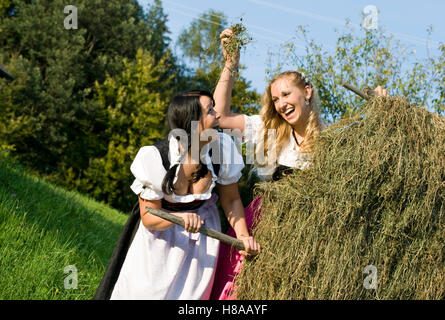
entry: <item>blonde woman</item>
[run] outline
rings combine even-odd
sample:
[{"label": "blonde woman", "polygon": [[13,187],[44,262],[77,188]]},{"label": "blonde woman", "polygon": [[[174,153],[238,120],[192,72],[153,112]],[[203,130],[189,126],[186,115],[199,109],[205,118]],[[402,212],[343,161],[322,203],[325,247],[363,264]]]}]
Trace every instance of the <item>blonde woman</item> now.
[{"label": "blonde woman", "polygon": [[[254,145],[255,163],[259,174],[274,180],[280,179],[284,173],[297,169],[305,169],[310,165],[311,155],[316,140],[324,126],[318,107],[318,95],[316,89],[304,74],[296,71],[286,71],[275,76],[267,87],[262,99],[262,108],[259,115],[251,115],[238,114],[230,112],[231,93],[238,64],[239,55],[233,61],[224,48],[233,32],[229,29],[225,29],[220,35],[222,48],[225,59],[225,65],[214,93],[216,104],[215,110],[220,114],[219,127],[225,129],[237,129],[241,131],[244,141]],[[217,268],[217,275],[212,294],[212,299],[227,299],[234,298],[231,280],[235,274],[239,272],[241,256],[236,251],[231,258],[222,258]],[[260,198],[256,198],[246,209],[245,214],[247,224],[250,230],[253,220],[259,213]],[[226,246],[220,246],[220,258],[230,254],[230,249]],[[386,91],[379,86],[376,90],[377,94],[387,95]],[[233,230],[229,229],[227,234],[233,234]],[[226,262],[232,260],[232,264]]]},{"label": "blonde woman", "polygon": [[238,114],[230,112],[231,93],[238,61],[232,61],[231,57],[224,51],[224,46],[233,32],[229,29],[225,29],[221,35],[223,52],[226,62],[214,94],[216,102],[216,110],[220,115],[219,126],[224,129],[237,129],[241,131],[245,142],[255,145],[255,164],[259,169],[260,174],[276,179],[280,177],[283,169],[292,168],[304,169],[309,165],[310,155],[314,142],[322,129],[323,125],[318,108],[318,97],[316,89],[305,75],[296,71],[288,71],[275,76],[266,89],[262,101],[263,107],[259,115],[250,116],[242,114]]}]

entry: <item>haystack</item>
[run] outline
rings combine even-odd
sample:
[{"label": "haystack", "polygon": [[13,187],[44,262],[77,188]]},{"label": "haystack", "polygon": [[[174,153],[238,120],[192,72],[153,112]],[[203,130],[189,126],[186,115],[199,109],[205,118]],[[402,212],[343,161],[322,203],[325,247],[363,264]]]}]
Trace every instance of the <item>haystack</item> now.
[{"label": "haystack", "polygon": [[419,107],[411,106],[405,99],[377,97],[364,104],[364,116],[342,121],[331,126],[322,133],[315,150],[313,164],[310,169],[296,172],[277,182],[258,184],[256,193],[263,196],[261,218],[254,233],[262,246],[261,254],[246,263],[236,281],[238,287],[237,294],[239,299],[445,299],[445,118]]}]

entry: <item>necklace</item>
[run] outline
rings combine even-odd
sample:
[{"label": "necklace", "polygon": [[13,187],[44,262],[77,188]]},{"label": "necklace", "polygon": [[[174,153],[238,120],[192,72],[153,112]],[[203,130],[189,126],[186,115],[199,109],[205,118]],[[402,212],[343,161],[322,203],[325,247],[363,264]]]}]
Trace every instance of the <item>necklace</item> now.
[{"label": "necklace", "polygon": [[300,147],[300,144],[303,143],[304,139],[300,142],[302,143],[299,143],[295,135],[294,129],[293,131],[292,129],[292,134],[295,141],[298,147]]}]

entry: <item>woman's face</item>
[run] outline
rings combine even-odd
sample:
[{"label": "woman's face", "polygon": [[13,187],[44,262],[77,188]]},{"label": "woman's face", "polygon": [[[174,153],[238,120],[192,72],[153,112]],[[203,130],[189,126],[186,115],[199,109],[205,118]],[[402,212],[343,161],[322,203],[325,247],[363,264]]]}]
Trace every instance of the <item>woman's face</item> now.
[{"label": "woman's face", "polygon": [[216,128],[219,124],[218,118],[219,120],[220,116],[214,109],[213,100],[206,96],[200,96],[199,100],[201,105],[202,111],[202,115],[200,120],[199,131],[200,135],[202,133],[201,132],[207,129]]},{"label": "woman's face", "polygon": [[275,109],[281,117],[287,121],[292,126],[298,126],[306,123],[310,112],[310,107],[305,104],[305,99],[310,99],[312,91],[310,86],[306,86],[304,90],[297,88],[290,77],[283,77],[274,81],[271,86],[271,97],[275,107]]}]

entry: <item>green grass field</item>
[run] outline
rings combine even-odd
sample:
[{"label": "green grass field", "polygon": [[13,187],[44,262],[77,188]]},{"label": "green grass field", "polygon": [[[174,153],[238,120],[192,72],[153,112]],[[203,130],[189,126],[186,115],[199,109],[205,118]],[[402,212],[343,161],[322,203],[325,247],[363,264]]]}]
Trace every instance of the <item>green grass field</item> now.
[{"label": "green grass field", "polygon": [[[0,299],[37,299],[41,300],[56,299],[91,299],[100,281],[112,251],[127,218],[127,215],[75,192],[70,192],[35,177],[16,165],[0,160]],[[63,272],[67,266],[74,266],[77,271],[77,288],[75,288],[75,273],[71,271]]]}]

